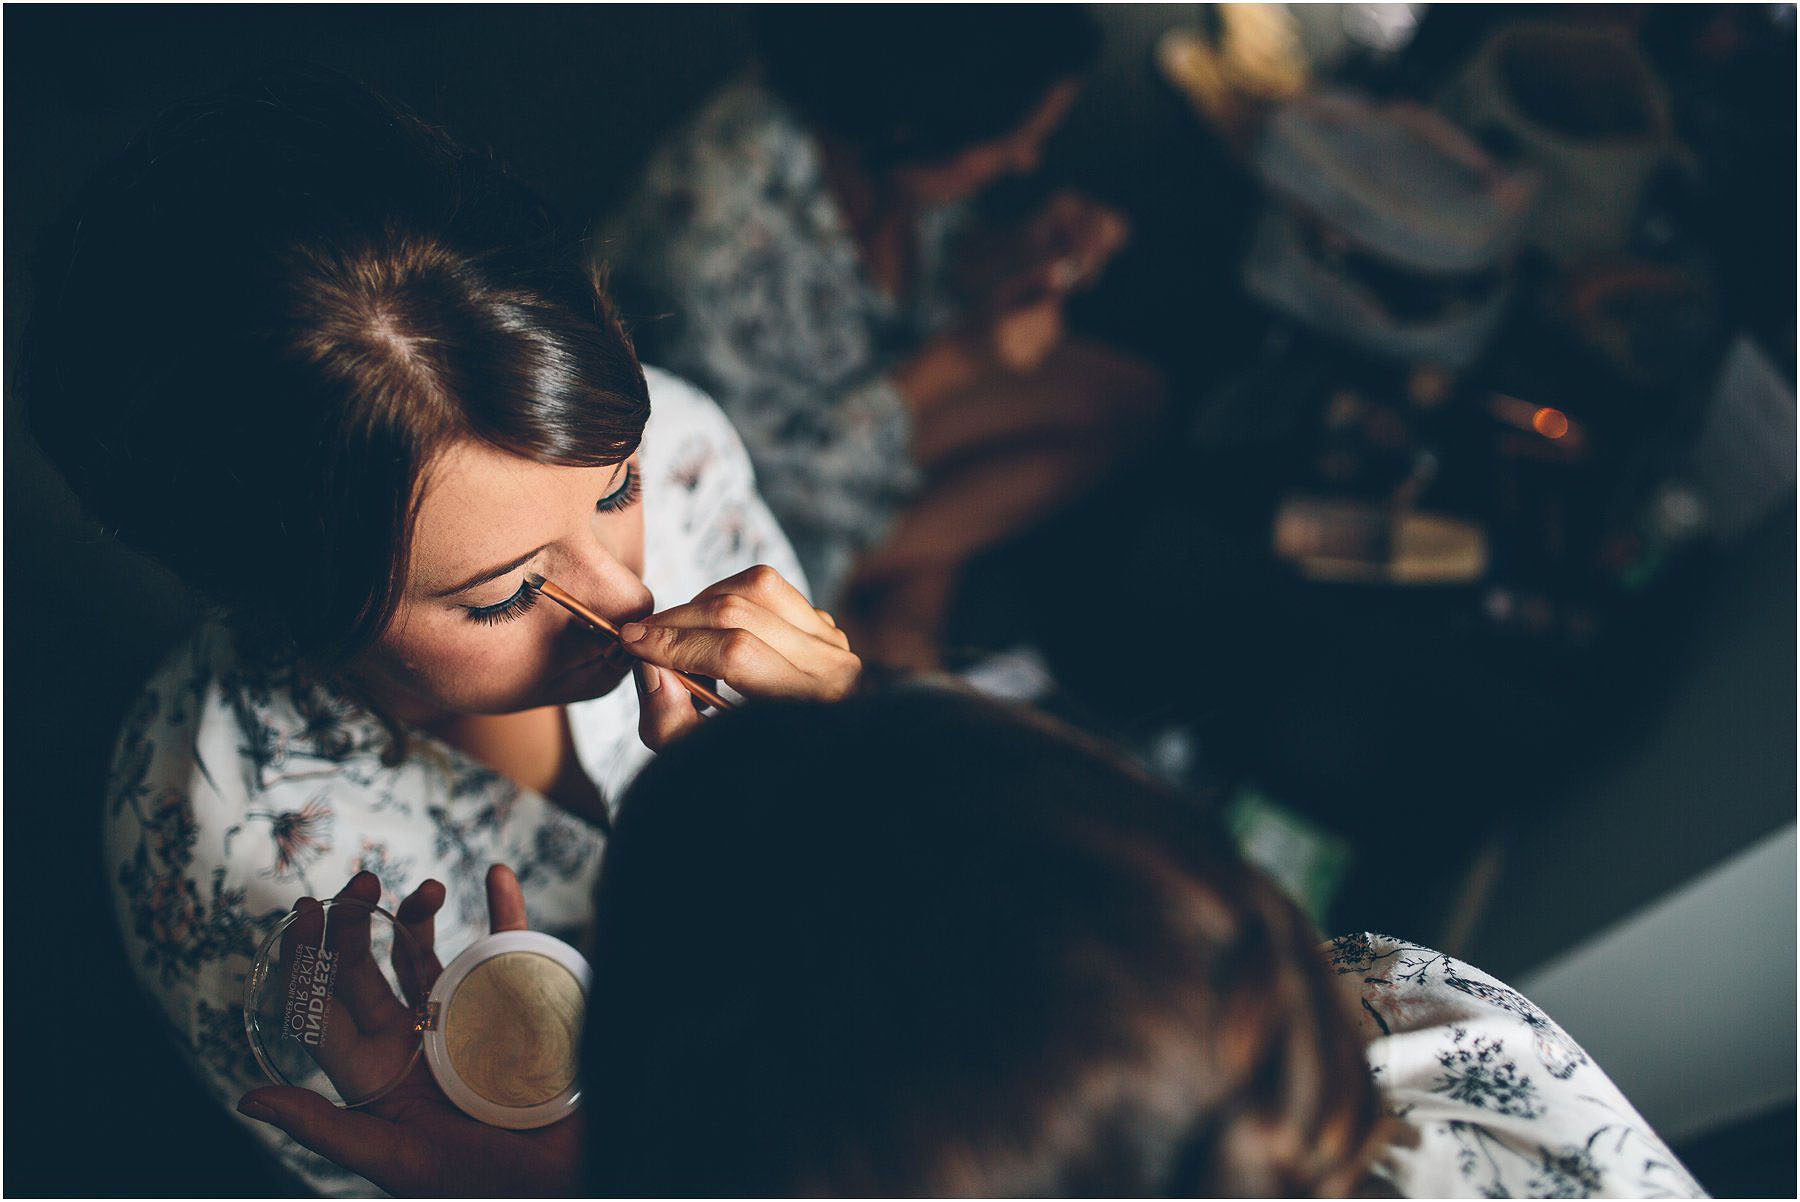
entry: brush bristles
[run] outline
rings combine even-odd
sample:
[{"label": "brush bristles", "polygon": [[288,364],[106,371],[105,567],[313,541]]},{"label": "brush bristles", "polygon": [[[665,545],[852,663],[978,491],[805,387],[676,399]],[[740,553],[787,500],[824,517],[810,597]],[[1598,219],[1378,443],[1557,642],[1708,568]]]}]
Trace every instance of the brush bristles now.
[{"label": "brush bristles", "polygon": [[535,590],[541,590],[544,584],[546,579],[543,575],[535,573],[526,574],[525,581],[526,585]]}]

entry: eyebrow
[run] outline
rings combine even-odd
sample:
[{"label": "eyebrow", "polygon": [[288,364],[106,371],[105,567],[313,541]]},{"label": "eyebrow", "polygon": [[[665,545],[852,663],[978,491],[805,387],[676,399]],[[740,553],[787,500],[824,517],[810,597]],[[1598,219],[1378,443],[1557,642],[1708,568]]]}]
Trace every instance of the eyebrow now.
[{"label": "eyebrow", "polygon": [[454,585],[430,594],[434,598],[443,598],[464,592],[509,573],[522,566],[547,548],[549,544],[544,544],[506,563],[489,569],[485,569]]}]

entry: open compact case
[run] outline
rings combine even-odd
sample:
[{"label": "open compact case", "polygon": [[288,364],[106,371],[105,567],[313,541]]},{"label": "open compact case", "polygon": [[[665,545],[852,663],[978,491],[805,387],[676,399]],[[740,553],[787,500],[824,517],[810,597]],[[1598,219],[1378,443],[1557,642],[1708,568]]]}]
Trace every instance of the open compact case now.
[{"label": "open compact case", "polygon": [[526,1129],[549,1125],[572,1113],[579,1099],[579,1041],[590,977],[589,964],[575,948],[542,932],[510,931],[483,936],[457,956],[427,989],[425,958],[416,942],[388,911],[359,900],[308,901],[285,918],[261,946],[247,980],[245,1027],[255,1058],[272,1082],[315,1090],[342,1107],[359,1107],[381,1099],[404,1080],[422,1053],[445,1096],[469,1116],[498,1127]]}]

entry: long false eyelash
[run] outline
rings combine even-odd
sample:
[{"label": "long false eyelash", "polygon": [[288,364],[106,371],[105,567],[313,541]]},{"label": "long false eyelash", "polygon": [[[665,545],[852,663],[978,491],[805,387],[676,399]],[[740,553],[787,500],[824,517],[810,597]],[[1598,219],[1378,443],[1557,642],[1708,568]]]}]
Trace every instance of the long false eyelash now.
[{"label": "long false eyelash", "polygon": [[517,592],[505,601],[491,606],[479,607],[466,607],[469,620],[485,625],[494,625],[516,619],[531,609],[537,602],[537,591],[522,583]]},{"label": "long false eyelash", "polygon": [[629,508],[639,500],[641,493],[641,480],[635,466],[628,464],[625,482],[610,495],[597,501],[595,506],[596,512],[607,513],[617,512]]}]

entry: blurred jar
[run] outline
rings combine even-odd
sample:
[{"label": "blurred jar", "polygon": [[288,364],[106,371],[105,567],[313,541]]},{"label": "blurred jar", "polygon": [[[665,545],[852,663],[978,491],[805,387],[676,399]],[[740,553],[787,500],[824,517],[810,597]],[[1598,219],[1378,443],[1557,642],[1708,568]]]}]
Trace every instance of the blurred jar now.
[{"label": "blurred jar", "polygon": [[1608,29],[1541,23],[1507,25],[1491,35],[1442,96],[1439,107],[1493,153],[1539,168],[1546,178],[1527,236],[1527,242],[1562,264],[1623,250],[1630,241],[1648,184],[1659,171],[1688,160],[1673,131],[1668,94],[1661,80],[1626,36]]}]

